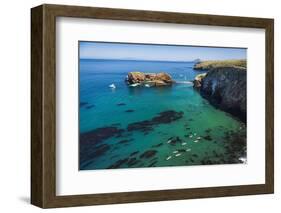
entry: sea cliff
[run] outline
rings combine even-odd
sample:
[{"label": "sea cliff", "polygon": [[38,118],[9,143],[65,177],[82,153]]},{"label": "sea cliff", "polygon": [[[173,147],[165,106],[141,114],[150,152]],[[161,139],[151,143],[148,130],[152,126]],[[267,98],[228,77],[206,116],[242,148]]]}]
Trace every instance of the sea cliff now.
[{"label": "sea cliff", "polygon": [[197,75],[193,82],[194,84],[194,88],[198,89],[201,95],[209,101],[213,105],[239,118],[241,121],[246,122],[246,88],[247,84],[246,79],[246,68],[242,66],[230,65],[217,66],[213,66],[209,64],[212,68],[208,69],[206,73]]}]

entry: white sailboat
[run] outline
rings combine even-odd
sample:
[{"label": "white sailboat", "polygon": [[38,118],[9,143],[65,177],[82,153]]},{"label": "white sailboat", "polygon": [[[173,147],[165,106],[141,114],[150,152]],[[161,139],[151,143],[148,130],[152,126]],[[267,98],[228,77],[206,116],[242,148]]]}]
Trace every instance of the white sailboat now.
[{"label": "white sailboat", "polygon": [[109,87],[113,89],[117,88],[116,87],[115,84],[110,84]]}]

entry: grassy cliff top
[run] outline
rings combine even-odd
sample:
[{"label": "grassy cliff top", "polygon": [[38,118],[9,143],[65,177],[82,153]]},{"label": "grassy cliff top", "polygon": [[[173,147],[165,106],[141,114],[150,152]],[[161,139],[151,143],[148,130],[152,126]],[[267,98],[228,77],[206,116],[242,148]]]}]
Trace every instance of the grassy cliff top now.
[{"label": "grassy cliff top", "polygon": [[208,70],[213,68],[224,67],[241,67],[246,68],[247,64],[245,59],[240,59],[242,60],[217,60],[203,61],[196,64],[195,63],[194,69],[201,70]]}]

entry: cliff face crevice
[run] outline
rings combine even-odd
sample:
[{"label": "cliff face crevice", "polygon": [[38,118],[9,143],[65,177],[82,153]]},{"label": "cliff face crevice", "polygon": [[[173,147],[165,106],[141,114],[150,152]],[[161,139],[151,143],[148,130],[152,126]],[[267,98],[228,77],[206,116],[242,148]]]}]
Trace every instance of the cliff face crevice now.
[{"label": "cliff face crevice", "polygon": [[[199,84],[198,82],[194,83],[194,87],[198,88],[200,89],[200,94],[205,98],[210,101],[210,103],[219,108],[234,115],[244,122],[246,122],[246,100],[247,94],[246,73],[246,68],[240,67],[236,67],[224,67],[214,68],[208,71],[204,77],[199,79],[200,80]],[[201,85],[198,87],[196,85]]]}]

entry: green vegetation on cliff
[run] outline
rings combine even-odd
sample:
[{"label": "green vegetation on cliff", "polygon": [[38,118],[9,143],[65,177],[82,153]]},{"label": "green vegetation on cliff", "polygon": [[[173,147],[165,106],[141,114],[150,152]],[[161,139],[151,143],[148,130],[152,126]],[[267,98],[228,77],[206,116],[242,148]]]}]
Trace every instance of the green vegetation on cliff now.
[{"label": "green vegetation on cliff", "polygon": [[241,67],[246,68],[247,64],[245,59],[240,59],[242,60],[217,60],[203,61],[198,63],[194,65],[194,69],[197,70],[209,70],[214,68],[231,67]]}]

